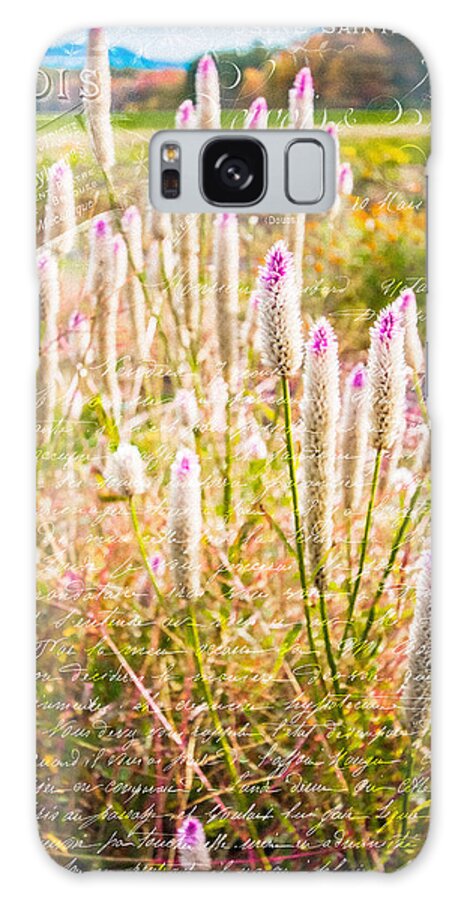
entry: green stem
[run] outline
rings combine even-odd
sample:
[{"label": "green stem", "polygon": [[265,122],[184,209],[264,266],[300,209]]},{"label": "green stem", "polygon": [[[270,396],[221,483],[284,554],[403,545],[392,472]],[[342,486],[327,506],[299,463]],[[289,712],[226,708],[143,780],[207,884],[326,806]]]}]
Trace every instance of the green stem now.
[{"label": "green stem", "polygon": [[266,519],[272,529],[274,530],[285,547],[286,551],[292,556],[296,557],[296,553],[295,549],[290,543],[281,527],[265,508],[263,503],[259,503],[259,509]]},{"label": "green stem", "polygon": [[[248,812],[248,804],[240,787],[238,773],[233,758],[231,748],[216,708],[211,690],[205,671],[201,646],[193,603],[189,603],[189,615],[194,654],[199,678],[204,696],[206,702],[223,751],[226,764],[231,779],[234,792],[242,814]],[[269,871],[272,867],[266,855],[259,845],[259,836],[253,820],[247,820],[246,824],[252,840],[255,844],[255,849],[264,868]]]},{"label": "green stem", "polygon": [[[335,694],[335,699],[341,726],[345,751],[348,756],[348,737],[346,729],[345,715],[341,699],[344,694],[341,689],[338,669],[332,648],[330,636],[324,586],[324,573],[321,569],[318,578],[319,607],[325,648]],[[347,783],[349,781],[350,773],[348,773]]]},{"label": "green stem", "polygon": [[361,582],[363,573],[372,520],[372,516],[375,499],[379,477],[382,453],[382,449],[377,449],[376,453],[370,494],[361,546],[358,568],[349,602],[347,621],[340,646],[339,655],[342,653],[352,622],[353,613]]},{"label": "green stem", "polygon": [[231,478],[232,458],[231,420],[231,398],[229,391],[226,406],[226,419],[225,442],[224,488],[224,495],[223,504],[224,520],[227,527],[230,521],[232,502],[232,482]]},{"label": "green stem", "polygon": [[305,567],[305,541],[299,508],[298,487],[297,489],[295,458],[292,429],[291,404],[288,380],[286,376],[282,376],[282,385],[284,406],[285,428],[286,443],[294,521],[295,537],[298,566],[304,609],[309,646],[315,663],[317,667],[320,681],[325,692],[327,691],[321,667],[319,663],[312,630],[311,613]]},{"label": "green stem", "polygon": [[347,512],[347,540],[346,544],[347,560],[348,573],[347,578],[347,592],[349,596],[351,596],[352,588],[352,558],[351,554],[352,546],[352,514],[350,508]]},{"label": "green stem", "polygon": [[135,506],[134,497],[132,496],[129,500],[129,506],[132,523],[135,535],[143,562],[153,588],[157,597],[160,602],[163,602],[163,597],[160,591],[153,573],[145,546],[139,523]]},{"label": "green stem", "polygon": [[422,488],[420,483],[416,489],[412,497],[408,508],[402,520],[395,536],[389,558],[369,611],[365,627],[361,639],[361,643],[366,641],[370,630],[373,623],[377,604],[383,593],[387,579],[393,567],[398,552],[402,543],[403,538],[411,520],[412,513]]},{"label": "green stem", "polygon": [[[325,649],[334,687],[337,697],[337,706],[341,692],[337,665],[333,654],[330,637],[327,610],[325,599],[325,592],[322,584],[323,580],[323,573],[321,572],[319,576],[321,583],[318,589],[319,597],[319,605],[321,620]],[[342,707],[340,707],[340,717],[344,722],[344,715]]]},{"label": "green stem", "polygon": [[[345,755],[348,759],[350,753],[345,714],[342,699],[345,694],[341,688],[338,667],[332,650],[324,588],[325,574],[321,568],[317,577],[318,582],[319,606],[325,648],[334,690],[336,706],[341,729],[341,741]],[[349,767],[341,766],[345,777],[351,809],[355,802],[352,781],[352,777]],[[363,846],[353,854],[356,862],[360,858],[368,870],[370,866],[368,853]],[[361,837],[356,821],[353,825],[356,836]]]}]

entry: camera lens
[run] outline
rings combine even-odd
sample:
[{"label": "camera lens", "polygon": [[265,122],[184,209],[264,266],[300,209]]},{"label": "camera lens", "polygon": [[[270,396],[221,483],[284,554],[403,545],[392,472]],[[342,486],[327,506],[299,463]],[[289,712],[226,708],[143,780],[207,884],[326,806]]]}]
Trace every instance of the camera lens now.
[{"label": "camera lens", "polygon": [[245,160],[237,158],[226,157],[222,161],[218,160],[217,165],[219,169],[219,175],[225,186],[228,188],[236,190],[242,190],[250,184],[253,177]]},{"label": "camera lens", "polygon": [[266,172],[266,157],[264,147],[256,139],[241,138],[222,138],[210,140],[202,150],[202,190],[205,197],[209,202],[218,205],[240,206],[255,203],[264,195]]}]

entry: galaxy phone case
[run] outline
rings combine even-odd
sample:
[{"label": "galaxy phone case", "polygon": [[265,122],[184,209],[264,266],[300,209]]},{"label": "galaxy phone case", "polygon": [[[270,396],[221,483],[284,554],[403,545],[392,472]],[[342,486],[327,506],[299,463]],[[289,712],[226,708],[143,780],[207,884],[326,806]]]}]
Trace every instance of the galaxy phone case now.
[{"label": "galaxy phone case", "polygon": [[[37,393],[38,494],[37,815],[42,843],[54,860],[71,871],[102,869],[167,870],[396,870],[418,854],[428,830],[430,791],[430,437],[425,391],[426,182],[430,121],[427,67],[417,47],[398,33],[367,28],[148,28],[96,28],[66,36],[47,49],[37,79],[37,266],[42,318]],[[171,215],[153,210],[148,199],[148,148],[153,133],[162,129],[313,128],[329,131],[337,150],[337,200],[326,215],[254,215],[247,211]]]}]

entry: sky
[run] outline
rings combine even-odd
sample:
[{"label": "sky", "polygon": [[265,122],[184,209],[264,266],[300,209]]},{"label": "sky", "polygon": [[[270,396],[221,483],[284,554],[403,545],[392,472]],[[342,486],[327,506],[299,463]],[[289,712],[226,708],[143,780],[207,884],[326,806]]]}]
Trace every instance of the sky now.
[{"label": "sky", "polygon": [[[131,50],[135,53],[153,60],[161,60],[173,63],[187,63],[203,53],[212,50],[236,50],[245,49],[256,42],[266,46],[285,46],[305,39],[315,29],[292,27],[203,27],[174,27],[159,28],[142,27],[138,28],[106,28],[107,39],[110,45],[124,47]],[[47,65],[79,67],[84,64],[85,56],[86,31],[78,31],[62,35],[50,46],[47,56]],[[53,48],[58,48],[71,43],[77,45],[71,56],[53,52]]]}]

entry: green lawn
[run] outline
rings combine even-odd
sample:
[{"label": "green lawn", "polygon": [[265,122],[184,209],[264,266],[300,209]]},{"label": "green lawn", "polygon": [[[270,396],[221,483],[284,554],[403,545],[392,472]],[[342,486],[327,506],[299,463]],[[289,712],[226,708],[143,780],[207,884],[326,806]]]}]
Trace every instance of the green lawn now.
[{"label": "green lawn", "polygon": [[[165,110],[120,111],[112,114],[113,123],[122,128],[134,129],[152,128],[156,130],[173,128],[175,123],[175,111]],[[397,115],[390,110],[372,110],[362,109],[349,111],[341,109],[332,109],[327,111],[326,121],[334,121],[340,125],[363,126],[390,126]],[[241,127],[244,123],[244,114],[235,110],[225,110],[222,114],[222,127]],[[418,115],[416,110],[405,110],[398,124],[416,129],[418,125]],[[51,125],[57,117],[55,114],[37,114],[37,127],[42,131]],[[282,119],[282,110],[271,110],[269,121],[269,127],[278,127]],[[427,127],[430,123],[430,111],[421,109],[421,127]],[[321,126],[323,119],[323,112],[315,111],[315,126]],[[69,118],[74,118],[74,114],[70,113]],[[68,118],[64,116],[59,120]]]}]

